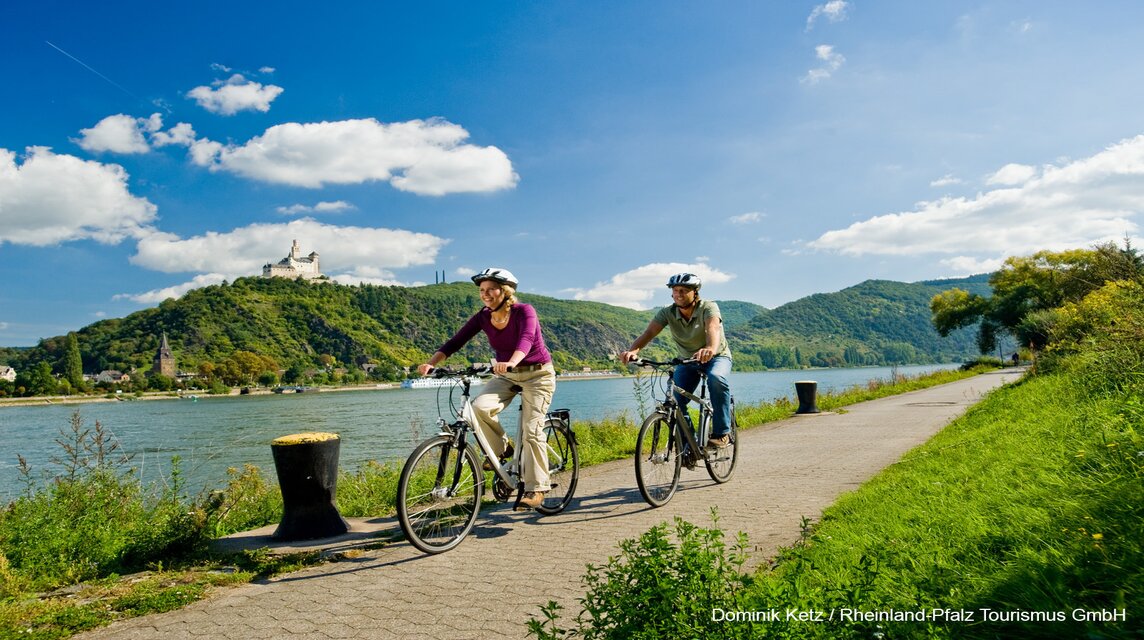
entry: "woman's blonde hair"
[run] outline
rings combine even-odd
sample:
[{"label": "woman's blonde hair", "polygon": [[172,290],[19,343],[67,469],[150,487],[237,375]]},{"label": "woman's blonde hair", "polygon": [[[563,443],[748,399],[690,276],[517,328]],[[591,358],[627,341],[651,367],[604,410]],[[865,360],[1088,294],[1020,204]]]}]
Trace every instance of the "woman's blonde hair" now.
[{"label": "woman's blonde hair", "polygon": [[504,282],[501,287],[505,297],[505,304],[510,306],[518,302],[516,295],[516,288]]}]

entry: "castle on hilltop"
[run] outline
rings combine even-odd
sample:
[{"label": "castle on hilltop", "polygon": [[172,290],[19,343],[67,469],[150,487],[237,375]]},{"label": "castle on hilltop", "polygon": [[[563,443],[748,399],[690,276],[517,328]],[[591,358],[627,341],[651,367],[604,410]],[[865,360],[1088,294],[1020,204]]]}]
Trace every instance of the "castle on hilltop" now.
[{"label": "castle on hilltop", "polygon": [[283,277],[293,279],[313,279],[322,277],[319,264],[319,255],[316,251],[302,257],[299,243],[295,238],[289,255],[275,264],[267,263],[263,268],[262,276],[266,278],[275,277]]}]

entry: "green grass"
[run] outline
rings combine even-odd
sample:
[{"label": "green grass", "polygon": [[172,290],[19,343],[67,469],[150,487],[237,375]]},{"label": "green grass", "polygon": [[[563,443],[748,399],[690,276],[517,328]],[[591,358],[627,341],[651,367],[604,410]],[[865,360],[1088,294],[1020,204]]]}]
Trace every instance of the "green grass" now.
[{"label": "green grass", "polygon": [[[620,630],[614,623],[625,620],[624,599],[613,591],[621,584],[630,593],[642,593],[665,578],[663,568],[652,570],[646,556],[670,556],[690,542],[682,534],[677,545],[652,532],[622,545],[623,555],[584,575],[588,593],[571,629],[551,603],[532,624],[532,633],[541,638],[567,638],[573,629],[583,638],[660,637],[895,638],[1144,638],[1144,396],[1139,387],[1121,387],[1117,392],[1095,392],[1072,374],[1036,375],[996,391],[926,443],[826,510],[817,524],[805,519],[800,540],[752,576],[720,576],[719,598],[706,606],[730,611],[781,612],[774,622],[715,622],[692,615],[688,620],[658,619],[656,628],[635,623]],[[730,550],[702,567],[686,569],[705,576],[737,558]],[[687,597],[653,587],[664,599],[653,605],[669,612]],[[786,612],[824,612],[824,621],[810,622],[787,619]],[[864,612],[889,619],[840,619],[843,611]],[[722,531],[701,529],[704,537],[722,539]],[[890,612],[909,613],[915,619],[893,620]]]},{"label": "green grass", "polygon": [[[922,447],[828,509],[803,543],[787,552],[774,571],[761,575],[756,604],[775,606],[771,593],[779,592],[781,606],[826,609],[848,607],[871,611],[949,609],[974,611],[976,624],[941,621],[808,625],[790,629],[794,635],[816,637],[866,637],[878,631],[892,637],[988,637],[1018,635],[1036,637],[1139,637],[1144,627],[1144,503],[1144,445],[1139,430],[1144,416],[1138,395],[1093,397],[1082,392],[1066,375],[1038,376],[993,394]],[[984,608],[1007,614],[1064,616],[1063,622],[982,622]],[[1073,621],[1073,611],[1126,611],[1127,624]]]}]

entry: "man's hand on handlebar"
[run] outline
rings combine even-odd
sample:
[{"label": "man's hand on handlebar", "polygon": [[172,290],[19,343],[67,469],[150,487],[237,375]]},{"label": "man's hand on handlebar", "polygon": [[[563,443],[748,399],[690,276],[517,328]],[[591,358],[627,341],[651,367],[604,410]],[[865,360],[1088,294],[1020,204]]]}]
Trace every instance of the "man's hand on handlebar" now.
[{"label": "man's hand on handlebar", "polygon": [[709,347],[704,347],[695,352],[692,357],[700,363],[704,364],[711,360],[715,355],[715,351]]},{"label": "man's hand on handlebar", "polygon": [[632,362],[638,360],[638,349],[625,351],[620,354],[620,359],[623,364],[627,364]]}]

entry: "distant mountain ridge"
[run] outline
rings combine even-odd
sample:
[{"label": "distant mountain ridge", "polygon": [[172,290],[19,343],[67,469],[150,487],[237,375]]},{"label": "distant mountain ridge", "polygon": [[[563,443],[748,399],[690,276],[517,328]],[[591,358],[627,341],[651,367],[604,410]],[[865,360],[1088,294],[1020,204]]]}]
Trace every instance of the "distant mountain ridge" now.
[{"label": "distant mountain ridge", "polygon": [[[199,289],[120,319],[103,320],[76,331],[85,372],[148,370],[162,334],[166,333],[182,371],[195,371],[202,363],[218,363],[241,351],[271,358],[280,368],[313,366],[334,361],[346,369],[372,362],[385,377],[400,377],[405,367],[422,362],[482,305],[473,286],[467,282],[408,287],[366,285],[348,286],[335,283],[252,277]],[[907,283],[870,280],[835,293],[817,294],[771,309],[743,301],[719,301],[738,369],[949,361],[976,355],[972,328],[942,339],[930,325],[929,298],[953,286],[989,296],[987,275],[963,279]],[[557,366],[564,369],[605,366],[644,329],[653,312],[633,310],[597,302],[565,300],[523,293],[520,298],[536,307]],[[26,350],[0,350],[1,357],[20,369],[46,360],[56,367],[62,362],[67,336],[58,336]],[[457,358],[484,360],[491,356],[484,340],[473,340]],[[669,352],[662,336],[650,349],[663,355]]]}]

